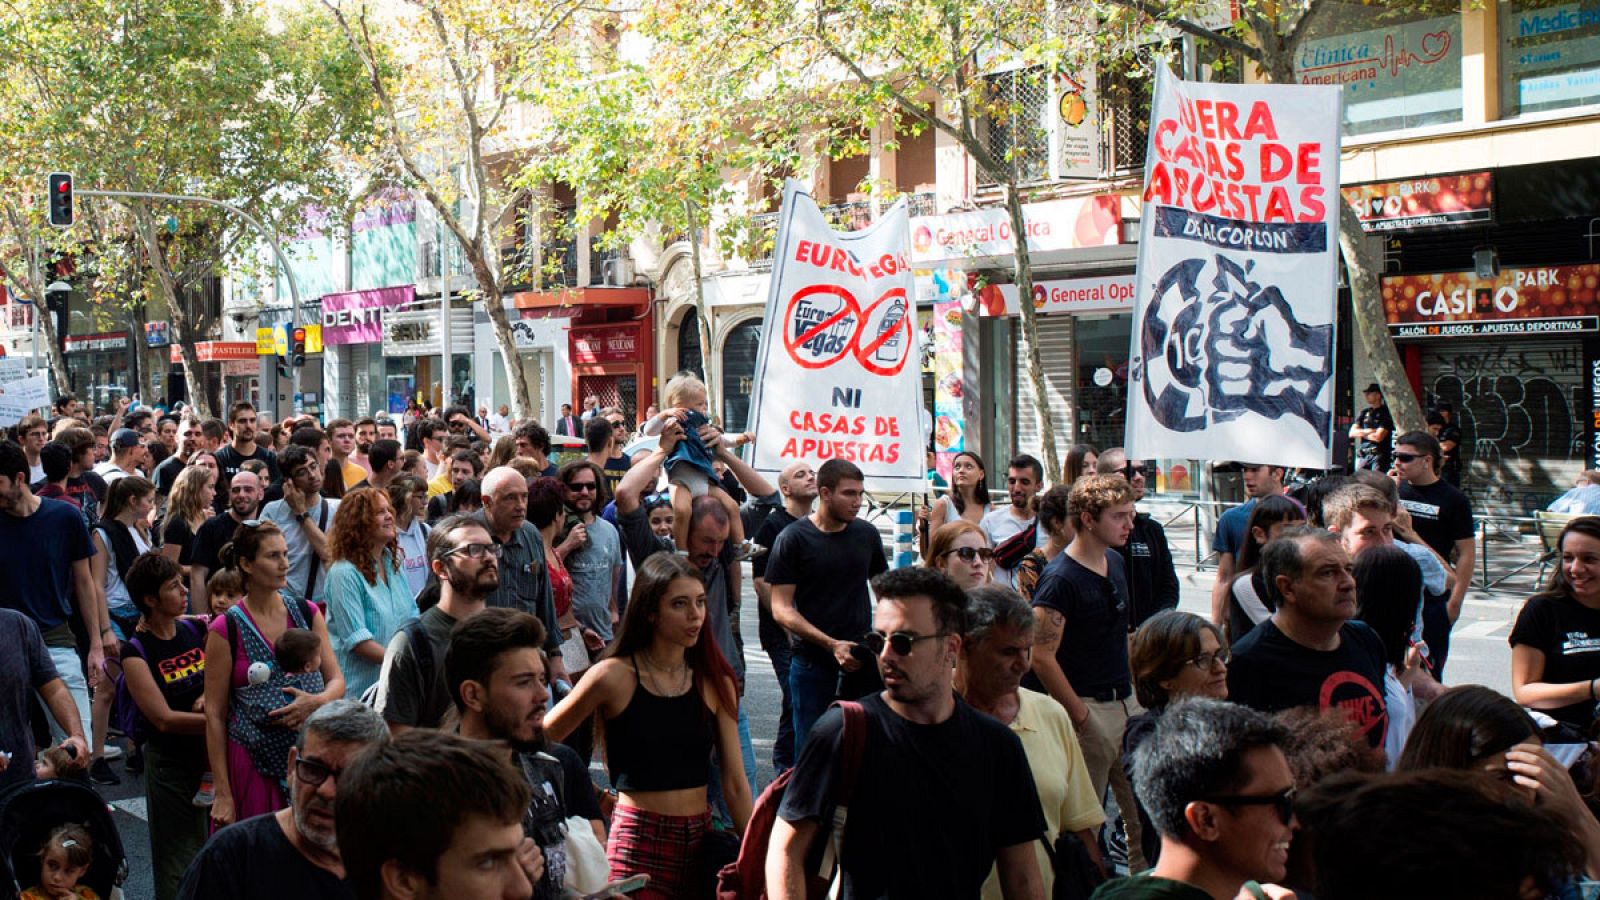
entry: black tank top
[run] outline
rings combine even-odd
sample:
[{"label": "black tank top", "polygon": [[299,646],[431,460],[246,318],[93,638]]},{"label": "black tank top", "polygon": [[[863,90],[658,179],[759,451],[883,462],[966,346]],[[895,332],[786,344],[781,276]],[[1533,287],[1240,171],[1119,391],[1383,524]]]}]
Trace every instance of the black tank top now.
[{"label": "black tank top", "polygon": [[712,745],[712,716],[701,695],[697,680],[691,677],[691,689],[678,697],[659,697],[649,692],[639,679],[636,661],[629,659],[635,673],[636,687],[630,702],[621,713],[605,722],[605,749],[612,782],[617,790],[627,792],[663,791],[707,786]]}]

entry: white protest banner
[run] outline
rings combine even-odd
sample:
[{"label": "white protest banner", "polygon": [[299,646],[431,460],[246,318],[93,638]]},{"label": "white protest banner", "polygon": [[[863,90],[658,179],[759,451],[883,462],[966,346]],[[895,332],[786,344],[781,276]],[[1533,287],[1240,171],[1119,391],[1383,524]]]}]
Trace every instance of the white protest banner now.
[{"label": "white protest banner", "polygon": [[1164,68],[1158,73],[1150,128],[1137,273],[1126,445],[1130,458],[1232,459],[1297,467],[1325,468],[1330,464],[1339,193],[1340,92],[1337,87],[1192,83],[1178,81]]},{"label": "white protest banner", "polygon": [[833,457],[851,461],[862,469],[869,491],[924,490],[924,440],[920,420],[922,405],[914,310],[914,284],[909,265],[909,218],[904,200],[894,205],[871,228],[846,234],[832,231],[812,198],[793,180],[785,185],[759,357],[751,428],[756,436],[751,463],[758,471],[774,475],[796,460],[816,466]]},{"label": "white protest banner", "polygon": [[50,404],[48,375],[37,375],[0,383],[0,425],[7,426],[17,424],[25,415]]}]

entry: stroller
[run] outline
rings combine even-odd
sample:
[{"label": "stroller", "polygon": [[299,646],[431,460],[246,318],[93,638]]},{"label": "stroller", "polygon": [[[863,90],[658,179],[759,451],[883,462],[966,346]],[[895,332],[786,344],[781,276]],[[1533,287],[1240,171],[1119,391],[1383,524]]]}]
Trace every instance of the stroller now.
[{"label": "stroller", "polygon": [[113,890],[123,883],[128,873],[123,847],[110,810],[97,793],[87,785],[72,781],[50,780],[20,784],[0,795],[0,900],[15,900],[23,890],[39,882],[39,862],[34,853],[53,828],[68,822],[84,825],[94,842],[94,858],[80,884],[91,888],[102,898],[113,898]]}]

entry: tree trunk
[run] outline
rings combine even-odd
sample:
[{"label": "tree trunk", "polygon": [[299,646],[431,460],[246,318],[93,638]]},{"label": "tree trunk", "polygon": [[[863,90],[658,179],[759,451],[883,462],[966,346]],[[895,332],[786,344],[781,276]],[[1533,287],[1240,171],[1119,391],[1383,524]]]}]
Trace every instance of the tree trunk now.
[{"label": "tree trunk", "polygon": [[1357,214],[1340,198],[1340,245],[1346,268],[1346,280],[1351,289],[1352,311],[1358,344],[1373,372],[1396,424],[1396,434],[1425,429],[1425,420],[1418,399],[1412,389],[1393,340],[1388,330],[1379,282],[1382,273],[1381,238],[1367,235],[1361,227]]},{"label": "tree trunk", "polygon": [[1027,348],[1026,371],[1031,390],[1040,438],[1040,453],[1046,481],[1053,485],[1059,483],[1061,474],[1053,415],[1048,402],[1048,391],[1044,374],[1038,337],[1037,318],[1032,301],[1033,278],[1021,200],[1013,183],[1006,186],[1006,205],[1015,242],[1014,277],[1018,298],[1022,332]]},{"label": "tree trunk", "polygon": [[533,405],[523,372],[523,367],[509,320],[503,305],[503,297],[497,280],[483,255],[468,251],[469,262],[482,293],[480,299],[490,320],[496,343],[501,355],[511,393],[513,418],[526,419],[533,417]]},{"label": "tree trunk", "polygon": [[695,287],[695,304],[697,315],[697,329],[700,342],[703,374],[707,389],[708,406],[719,423],[722,419],[717,415],[721,393],[717,384],[719,380],[713,373],[713,361],[710,324],[703,288],[703,275],[699,233],[691,204],[686,199],[685,204],[688,215],[688,231],[691,247],[691,257]]}]

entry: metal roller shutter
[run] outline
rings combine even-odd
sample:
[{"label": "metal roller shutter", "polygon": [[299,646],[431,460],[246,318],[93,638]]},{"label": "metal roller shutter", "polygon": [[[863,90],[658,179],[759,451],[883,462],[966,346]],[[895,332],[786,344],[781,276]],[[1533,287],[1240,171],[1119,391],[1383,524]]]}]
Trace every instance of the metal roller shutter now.
[{"label": "metal roller shutter", "polygon": [[[1074,395],[1073,372],[1073,349],[1074,319],[1067,315],[1041,315],[1036,318],[1049,405],[1055,427],[1058,457],[1064,458],[1066,449],[1071,443]],[[1040,456],[1040,440],[1032,386],[1027,373],[1027,347],[1019,318],[1015,324],[1015,386],[1014,409],[1018,411],[1016,424],[1017,452]],[[998,465],[991,460],[991,471],[1003,471],[1003,461]]]},{"label": "metal roller shutter", "polygon": [[1475,511],[1527,516],[1567,489],[1584,465],[1584,431],[1579,416],[1585,396],[1582,380],[1583,355],[1580,341],[1545,338],[1452,341],[1425,344],[1421,358],[1422,386],[1427,399],[1451,402],[1462,434],[1463,489],[1472,497]]}]

